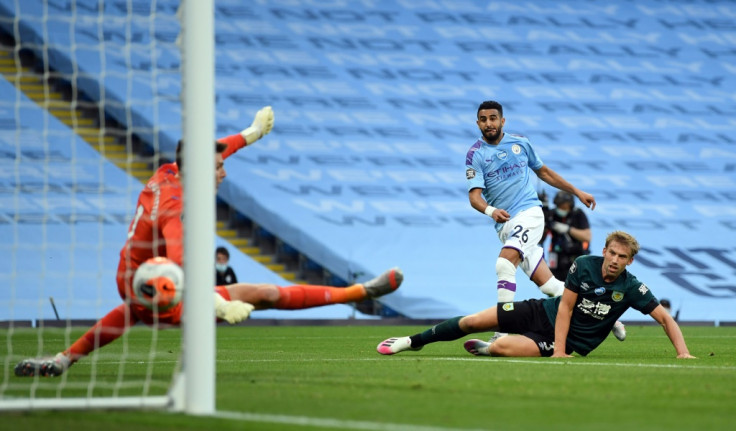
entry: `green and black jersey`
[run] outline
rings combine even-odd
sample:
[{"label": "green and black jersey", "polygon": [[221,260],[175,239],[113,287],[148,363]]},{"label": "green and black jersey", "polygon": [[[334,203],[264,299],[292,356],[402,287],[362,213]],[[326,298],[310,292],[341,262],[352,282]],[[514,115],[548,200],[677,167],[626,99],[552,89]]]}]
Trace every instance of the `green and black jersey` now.
[{"label": "green and black jersey", "polygon": [[[615,323],[630,306],[644,314],[650,314],[659,303],[648,287],[626,270],[615,280],[609,284],[603,281],[602,273],[603,257],[587,255],[577,258],[570,269],[565,284],[566,288],[578,294],[577,300],[573,309],[567,341],[567,346],[582,355],[586,355],[602,343],[611,331]],[[544,307],[553,327],[561,297],[544,300]]]}]

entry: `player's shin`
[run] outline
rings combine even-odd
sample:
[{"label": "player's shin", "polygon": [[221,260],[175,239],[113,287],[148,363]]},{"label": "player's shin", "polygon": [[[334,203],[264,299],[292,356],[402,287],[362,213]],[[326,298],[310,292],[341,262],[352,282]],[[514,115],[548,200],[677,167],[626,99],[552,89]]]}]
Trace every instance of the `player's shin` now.
[{"label": "player's shin", "polygon": [[459,339],[467,335],[467,333],[461,329],[459,323],[463,316],[459,316],[440,323],[421,333],[411,336],[411,346],[414,348],[419,348],[427,344],[442,341],[450,341]]},{"label": "player's shin", "polygon": [[62,353],[71,360],[70,365],[81,358],[119,338],[129,328],[137,322],[137,319],[129,308],[125,304],[121,304],[112,310],[100,320],[68,348]]},{"label": "player's shin", "polygon": [[514,299],[516,288],[516,282],[515,278],[516,268],[514,264],[507,259],[499,257],[496,263],[496,271],[498,279],[497,284],[497,302],[512,302]]}]

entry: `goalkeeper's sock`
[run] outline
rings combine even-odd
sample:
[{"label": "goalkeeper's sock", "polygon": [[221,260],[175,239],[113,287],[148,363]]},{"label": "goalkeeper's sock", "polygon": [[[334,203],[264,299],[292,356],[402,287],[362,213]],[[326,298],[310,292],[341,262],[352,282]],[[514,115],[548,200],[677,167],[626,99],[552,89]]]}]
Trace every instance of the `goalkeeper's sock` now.
[{"label": "goalkeeper's sock", "polygon": [[419,348],[427,344],[442,341],[453,341],[468,335],[459,327],[459,322],[463,316],[459,316],[440,323],[421,333],[411,336],[411,348]]},{"label": "goalkeeper's sock", "polygon": [[106,345],[120,337],[128,328],[136,323],[137,319],[133,314],[131,310],[127,308],[126,304],[122,304],[115,308],[102,318],[68,348],[62,353],[71,359],[72,363],[98,349]]},{"label": "goalkeeper's sock", "polygon": [[335,287],[315,285],[295,285],[283,287],[278,287],[280,297],[273,308],[282,309],[302,309],[331,304],[362,301],[366,296],[365,289],[361,284],[344,287]]}]

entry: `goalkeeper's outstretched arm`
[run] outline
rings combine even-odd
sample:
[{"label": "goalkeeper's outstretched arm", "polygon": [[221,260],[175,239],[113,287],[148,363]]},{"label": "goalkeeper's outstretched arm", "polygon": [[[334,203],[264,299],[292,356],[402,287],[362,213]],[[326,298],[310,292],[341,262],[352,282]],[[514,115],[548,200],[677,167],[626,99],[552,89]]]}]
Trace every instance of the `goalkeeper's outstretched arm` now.
[{"label": "goalkeeper's outstretched arm", "polygon": [[271,106],[265,106],[256,113],[251,126],[238,133],[218,139],[218,143],[226,144],[227,148],[222,153],[223,159],[226,159],[239,150],[247,146],[252,144],[267,134],[272,130],[274,123],[274,115]]},{"label": "goalkeeper's outstretched arm", "polygon": [[254,310],[254,306],[248,303],[238,300],[226,300],[219,293],[214,293],[215,301],[215,313],[217,318],[225,321],[231,324],[235,324],[247,319],[252,311]]},{"label": "goalkeeper's outstretched arm", "polygon": [[249,145],[266,135],[272,130],[274,123],[274,114],[271,106],[265,106],[257,112],[251,125],[247,128],[241,131],[240,133],[246,141],[246,145]]}]

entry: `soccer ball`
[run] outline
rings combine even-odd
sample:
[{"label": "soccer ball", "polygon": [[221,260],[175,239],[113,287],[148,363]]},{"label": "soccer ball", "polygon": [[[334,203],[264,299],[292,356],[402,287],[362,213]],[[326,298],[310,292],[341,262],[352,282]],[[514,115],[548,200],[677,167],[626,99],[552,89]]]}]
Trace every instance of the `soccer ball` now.
[{"label": "soccer ball", "polygon": [[134,301],[154,311],[165,311],[175,306],[180,302],[182,297],[184,274],[182,268],[172,260],[164,257],[154,257],[146,261],[138,267],[134,276],[133,283]]}]

